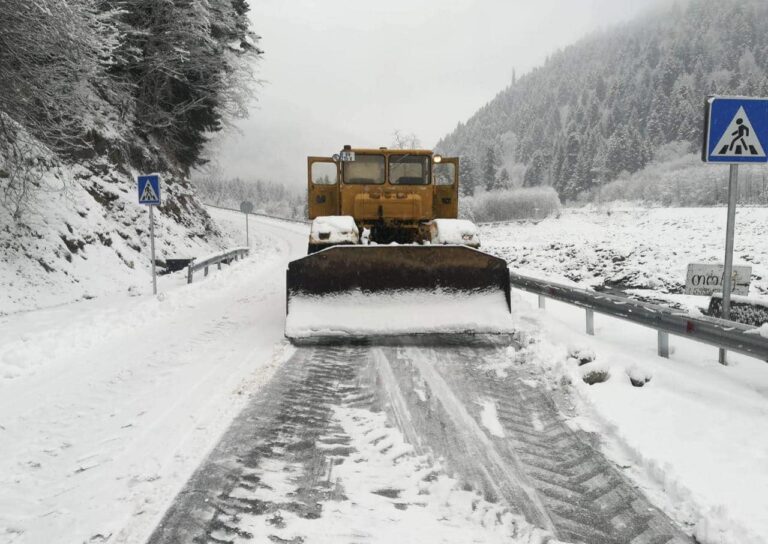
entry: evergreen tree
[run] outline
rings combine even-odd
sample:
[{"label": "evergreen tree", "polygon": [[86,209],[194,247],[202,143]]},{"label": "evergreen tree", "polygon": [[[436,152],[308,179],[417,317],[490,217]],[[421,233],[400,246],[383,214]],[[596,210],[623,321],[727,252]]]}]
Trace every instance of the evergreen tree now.
[{"label": "evergreen tree", "polygon": [[476,173],[473,159],[469,154],[464,156],[460,157],[459,168],[459,188],[462,195],[473,195],[477,182]]},{"label": "evergreen tree", "polygon": [[483,181],[485,189],[489,191],[493,189],[496,183],[497,167],[497,157],[493,147],[489,146],[486,151],[485,157],[485,161],[483,165]]}]

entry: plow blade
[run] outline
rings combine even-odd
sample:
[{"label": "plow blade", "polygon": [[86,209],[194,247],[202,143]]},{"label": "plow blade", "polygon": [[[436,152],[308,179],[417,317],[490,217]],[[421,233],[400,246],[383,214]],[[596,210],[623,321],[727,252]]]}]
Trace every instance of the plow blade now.
[{"label": "plow blade", "polygon": [[510,284],[508,267],[504,260],[464,246],[335,246],[290,263],[287,272],[287,305],[286,336],[295,343],[436,343],[508,343],[513,331],[510,309]]}]

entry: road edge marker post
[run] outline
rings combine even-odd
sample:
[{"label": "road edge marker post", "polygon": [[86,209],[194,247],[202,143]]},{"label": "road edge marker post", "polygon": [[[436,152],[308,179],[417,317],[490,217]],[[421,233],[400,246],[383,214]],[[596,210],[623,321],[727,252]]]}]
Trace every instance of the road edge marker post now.
[{"label": "road edge marker post", "polygon": [[157,280],[155,256],[154,212],[153,214],[154,207],[161,204],[160,174],[150,174],[148,175],[140,175],[137,182],[138,190],[139,204],[149,206],[150,230],[151,266],[152,273],[153,291],[153,295],[157,296]]},{"label": "road edge marker post", "polygon": [[[707,163],[730,164],[728,195],[728,204],[722,302],[722,319],[730,320],[730,306],[733,283],[733,259],[739,166],[743,163],[768,163],[768,156],[765,151],[768,147],[768,98],[711,96],[706,100],[705,109],[702,160]],[[727,365],[727,351],[723,348],[719,348],[719,362],[723,365]]]}]

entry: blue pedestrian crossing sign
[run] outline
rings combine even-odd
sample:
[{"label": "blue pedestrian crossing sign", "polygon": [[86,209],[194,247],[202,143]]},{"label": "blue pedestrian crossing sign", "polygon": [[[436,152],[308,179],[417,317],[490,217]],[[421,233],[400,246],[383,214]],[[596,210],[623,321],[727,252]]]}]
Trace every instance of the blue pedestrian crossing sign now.
[{"label": "blue pedestrian crossing sign", "polygon": [[702,158],[705,162],[730,164],[749,163],[768,163],[768,98],[722,97],[710,97],[707,102],[705,120],[704,144]]},{"label": "blue pedestrian crossing sign", "polygon": [[138,176],[138,190],[139,204],[148,205],[161,205],[160,192],[160,176],[157,174]]}]

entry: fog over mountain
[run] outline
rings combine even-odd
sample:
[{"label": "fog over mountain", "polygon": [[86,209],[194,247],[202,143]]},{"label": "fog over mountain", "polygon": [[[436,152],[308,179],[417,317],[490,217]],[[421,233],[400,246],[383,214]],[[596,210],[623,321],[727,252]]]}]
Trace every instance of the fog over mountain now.
[{"label": "fog over mountain", "polygon": [[241,131],[224,137],[208,154],[219,161],[223,175],[266,179],[299,187],[305,183],[305,156],[331,153],[344,144],[378,146],[391,144],[394,129],[416,134],[424,146],[431,147],[460,121],[466,119],[512,80],[513,69],[519,76],[542,64],[549,55],[590,33],[630,19],[657,6],[670,4],[674,0],[544,0],[537,2],[501,0],[438,2],[431,0],[395,0],[383,4],[346,2],[335,0],[319,3],[307,0],[286,3],[275,0],[252,2],[251,18],[265,52],[258,76],[264,81],[249,119],[236,125]]},{"label": "fog over mountain", "polygon": [[763,0],[693,0],[588,37],[550,57],[543,65],[515,81],[439,142],[438,147],[445,153],[465,157],[465,181],[472,185],[553,185],[563,199],[571,199],[600,182],[640,170],[672,144],[678,155],[695,152],[700,148],[704,99],[709,94],[727,94],[753,96],[768,95],[768,4]]}]

